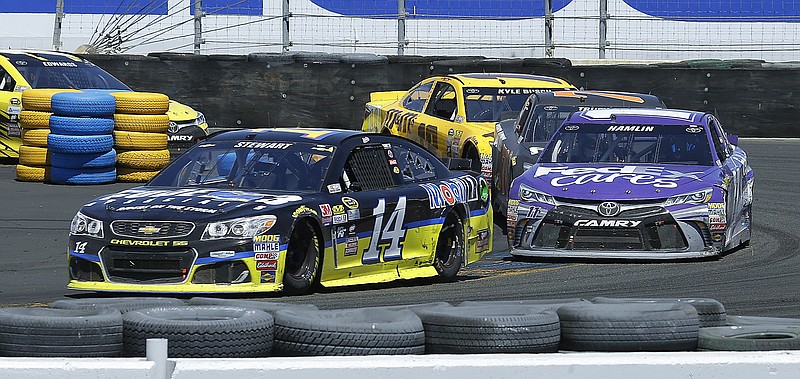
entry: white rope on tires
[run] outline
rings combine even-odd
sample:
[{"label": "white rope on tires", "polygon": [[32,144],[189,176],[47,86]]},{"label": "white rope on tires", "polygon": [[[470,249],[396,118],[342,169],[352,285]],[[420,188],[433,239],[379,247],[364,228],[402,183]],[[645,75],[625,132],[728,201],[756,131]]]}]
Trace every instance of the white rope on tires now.
[{"label": "white rope on tires", "polygon": [[695,350],[698,342],[699,320],[696,309],[689,304],[676,303],[638,303],[592,304],[583,303],[569,304],[559,307],[557,311],[561,324],[561,350],[586,351],[685,351]]},{"label": "white rope on tires", "polygon": [[265,357],[270,355],[273,342],[273,317],[268,313],[260,310],[210,305],[206,306],[177,306],[148,308],[130,311],[123,314],[124,340],[124,351],[126,355],[141,357],[145,355],[146,339],[163,338],[168,340],[168,356],[178,358],[196,358],[209,357],[232,358]]},{"label": "white rope on tires", "polygon": [[286,356],[400,355],[409,354],[423,354],[425,347],[425,336],[421,320],[411,310],[397,310],[374,308],[360,309],[316,310],[295,309],[275,311],[275,355]]},{"label": "white rope on tires", "polygon": [[99,309],[75,310],[40,308],[0,308],[0,356],[27,357],[117,357],[123,352],[123,331],[122,316],[117,309]]}]

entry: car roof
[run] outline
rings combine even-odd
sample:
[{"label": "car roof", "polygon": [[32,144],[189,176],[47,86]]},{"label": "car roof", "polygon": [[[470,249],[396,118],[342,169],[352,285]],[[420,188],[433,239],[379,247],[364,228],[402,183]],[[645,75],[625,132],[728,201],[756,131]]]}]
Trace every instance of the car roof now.
[{"label": "car roof", "polygon": [[676,125],[697,124],[703,124],[704,116],[708,113],[695,111],[674,109],[623,108],[609,108],[607,109],[586,110],[572,114],[566,121],[570,123],[599,124],[607,124],[611,122],[618,124]]},{"label": "car roof", "polygon": [[52,61],[82,61],[82,59],[74,55],[68,53],[43,50],[0,50],[0,56],[6,57],[8,59],[21,58],[24,56],[28,58],[42,59]]},{"label": "car roof", "polygon": [[452,74],[447,76],[463,82],[464,86],[479,87],[542,88],[547,88],[562,89],[575,88],[571,84],[562,79],[554,77],[536,75],[512,73],[464,73],[460,74]]},{"label": "car roof", "polygon": [[228,131],[224,131],[213,135],[209,140],[244,140],[267,141],[321,143],[331,145],[337,145],[346,139],[357,136],[374,135],[374,133],[370,133],[357,130],[333,129],[319,128],[282,128],[277,128],[244,129]]},{"label": "car roof", "polygon": [[591,106],[624,107],[663,107],[664,105],[661,99],[654,95],[638,93],[613,91],[575,91],[561,90],[563,91],[542,92],[530,95],[535,99],[535,106],[542,105]]}]

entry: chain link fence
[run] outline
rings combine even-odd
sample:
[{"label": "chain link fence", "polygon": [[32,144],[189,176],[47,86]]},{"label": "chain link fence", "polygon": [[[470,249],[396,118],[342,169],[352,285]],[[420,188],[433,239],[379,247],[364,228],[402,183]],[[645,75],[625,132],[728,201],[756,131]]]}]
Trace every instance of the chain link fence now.
[{"label": "chain link fence", "polygon": [[[800,1],[696,0],[338,0],[56,0],[56,9],[62,4],[63,14],[56,12],[52,46],[71,51],[81,44],[86,49],[108,53],[144,53],[156,51],[189,52],[205,54],[243,54],[254,52],[310,51],[348,53],[375,53],[389,55],[443,55],[501,57],[561,57],[573,59],[672,60],[713,58],[728,59],[761,59],[769,61],[800,60]],[[7,18],[9,14],[0,14],[0,20]],[[26,5],[14,5],[16,10]]]}]

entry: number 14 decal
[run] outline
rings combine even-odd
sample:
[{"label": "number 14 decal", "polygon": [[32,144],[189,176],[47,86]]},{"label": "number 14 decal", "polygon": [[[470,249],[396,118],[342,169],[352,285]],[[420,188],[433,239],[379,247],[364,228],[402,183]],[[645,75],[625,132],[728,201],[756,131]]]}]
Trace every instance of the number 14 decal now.
[{"label": "number 14 decal", "polygon": [[390,216],[385,225],[383,224],[386,202],[384,198],[379,198],[377,206],[372,210],[375,217],[375,224],[372,233],[369,247],[363,251],[362,260],[364,264],[380,262],[380,256],[381,250],[378,245],[382,241],[391,241],[383,250],[384,261],[398,260],[402,258],[401,254],[406,230],[402,229],[403,224],[406,211],[406,196],[400,196],[396,207]]}]

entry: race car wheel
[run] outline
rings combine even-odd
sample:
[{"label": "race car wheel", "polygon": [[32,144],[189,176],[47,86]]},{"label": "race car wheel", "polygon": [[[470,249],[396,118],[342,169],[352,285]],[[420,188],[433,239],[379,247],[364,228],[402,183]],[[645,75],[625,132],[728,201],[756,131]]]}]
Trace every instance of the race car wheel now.
[{"label": "race car wheel", "polygon": [[114,297],[110,298],[96,298],[68,299],[56,300],[49,305],[50,308],[59,309],[115,309],[122,313],[140,309],[165,306],[180,306],[185,305],[183,301],[175,298],[157,297]]},{"label": "race car wheel", "polygon": [[60,153],[52,152],[50,158],[52,166],[57,167],[71,169],[98,168],[111,167],[115,165],[116,161],[116,151],[113,149],[107,152],[80,154]]},{"label": "race car wheel", "polygon": [[287,249],[287,255],[285,262],[283,282],[284,286],[284,291],[291,294],[305,293],[309,291],[317,278],[320,265],[320,260],[319,237],[308,220],[301,220],[296,226],[291,235]]},{"label": "race car wheel", "polygon": [[120,149],[131,150],[162,150],[167,148],[168,140],[167,134],[163,133],[157,133],[135,132],[118,130],[114,130],[113,134],[115,146]]},{"label": "race car wheel", "polygon": [[159,170],[165,167],[170,161],[170,152],[166,149],[161,150],[122,150],[118,151],[117,160],[117,166],[143,170]]},{"label": "race car wheel", "polygon": [[93,184],[100,184],[113,183],[116,179],[116,170],[114,166],[109,167],[74,169],[57,167],[53,166],[50,172],[50,182],[57,184],[74,184],[78,185]]},{"label": "race car wheel", "polygon": [[114,128],[114,123],[113,119],[100,117],[73,117],[52,115],[50,118],[50,129],[52,133],[67,135],[98,135],[111,134]]},{"label": "race car wheel", "polygon": [[672,303],[635,303],[601,304],[585,303],[569,304],[559,307],[557,311],[561,324],[561,350],[584,351],[688,351],[695,350],[698,342],[699,320],[695,308],[687,304],[676,302]]},{"label": "race car wheel", "polygon": [[114,97],[106,93],[92,92],[63,92],[52,95],[51,108],[54,114],[62,116],[90,116],[109,116],[113,114],[115,110],[116,104]]},{"label": "race car wheel", "polygon": [[41,166],[50,165],[50,155],[46,147],[36,147],[21,145],[19,149],[19,163],[23,165],[32,166]]},{"label": "race car wheel", "polygon": [[82,135],[78,136],[70,135],[64,135],[52,133],[48,135],[48,147],[51,152],[65,153],[82,154],[108,152],[113,148],[114,141],[112,135]]},{"label": "race car wheel", "polygon": [[166,114],[148,115],[124,114],[118,113],[114,115],[114,128],[118,130],[138,132],[161,133],[166,133],[169,127],[169,118]]},{"label": "race car wheel", "polygon": [[596,297],[591,299],[591,303],[604,304],[635,303],[672,303],[676,302],[689,304],[697,310],[700,328],[722,326],[726,325],[726,313],[724,305],[717,300],[706,298],[620,298]]},{"label": "race car wheel", "polygon": [[123,330],[122,317],[119,311],[111,309],[71,310],[27,307],[29,308],[0,308],[0,357],[116,357],[122,353],[123,343]]},{"label": "race car wheel", "polygon": [[30,89],[22,92],[22,106],[25,110],[36,111],[51,112],[51,101],[53,96],[58,93],[67,92],[78,92],[78,90],[62,89]]},{"label": "race car wheel", "polygon": [[781,350],[800,350],[800,327],[789,325],[766,325],[753,325],[731,326],[704,328],[700,329],[699,336],[698,349],[703,350],[726,351],[758,351]]},{"label": "race car wheel", "polygon": [[455,278],[463,262],[465,250],[464,235],[464,230],[463,225],[459,217],[454,212],[450,212],[446,218],[438,238],[433,266],[442,278],[449,280]]},{"label": "race car wheel", "polygon": [[49,129],[49,119],[53,112],[40,111],[22,110],[19,117],[19,122],[21,127],[26,130],[33,129]]},{"label": "race car wheel", "polygon": [[487,306],[481,305],[450,307],[430,307],[413,310],[421,319],[425,330],[427,353],[444,353],[448,354],[459,353],[479,354],[486,353],[524,353],[555,352],[559,349],[560,335],[559,318],[554,310],[543,307],[516,304]]},{"label": "race car wheel", "polygon": [[381,308],[362,308],[355,309],[317,310],[295,309],[280,310],[275,313],[275,355],[286,356],[331,356],[423,354],[425,346],[425,334],[422,323],[417,315],[408,310],[393,310]]},{"label": "race car wheel", "polygon": [[128,114],[146,114],[150,115],[166,113],[169,109],[169,100],[168,96],[160,93],[140,92],[116,92],[111,94],[116,100],[116,112]]},{"label": "race car wheel", "polygon": [[50,129],[33,129],[29,130],[22,130],[22,137],[23,145],[38,147],[48,147],[48,137],[47,137],[50,133]]},{"label": "race car wheel", "polygon": [[273,340],[273,317],[268,313],[260,310],[208,305],[209,306],[177,306],[157,307],[135,310],[123,314],[124,350],[126,355],[137,357],[145,357],[146,339],[163,338],[168,340],[168,356],[178,358],[231,358],[264,357],[271,355]]}]

